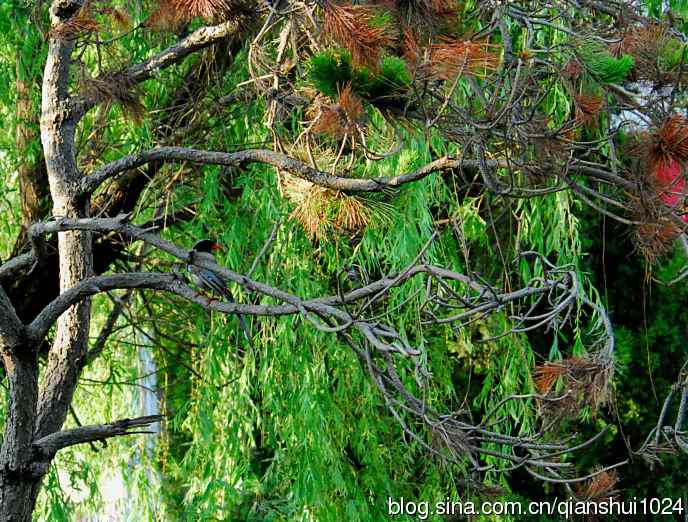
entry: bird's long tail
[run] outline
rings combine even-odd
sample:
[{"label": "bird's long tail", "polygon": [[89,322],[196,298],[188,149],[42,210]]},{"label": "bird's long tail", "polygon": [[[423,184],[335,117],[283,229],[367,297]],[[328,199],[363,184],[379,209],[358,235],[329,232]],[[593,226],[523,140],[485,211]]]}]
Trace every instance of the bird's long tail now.
[{"label": "bird's long tail", "polygon": [[242,329],[245,336],[251,349],[254,349],[251,333],[249,326],[244,316],[238,313],[238,318]]},{"label": "bird's long tail", "polygon": [[[251,331],[247,322],[243,314],[237,314],[241,328],[246,338],[251,349],[254,349],[254,345],[252,339]],[[228,302],[232,303],[236,302],[231,293],[226,287],[221,288],[222,294]],[[243,356],[244,351],[239,348],[239,353]]]}]

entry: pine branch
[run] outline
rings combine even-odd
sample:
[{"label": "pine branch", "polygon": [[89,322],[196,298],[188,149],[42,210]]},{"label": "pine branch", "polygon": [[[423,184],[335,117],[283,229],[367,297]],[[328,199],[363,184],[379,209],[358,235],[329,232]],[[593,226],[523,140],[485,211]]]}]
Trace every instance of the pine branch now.
[{"label": "pine branch", "polygon": [[[150,79],[162,70],[180,62],[189,55],[212,45],[233,34],[241,32],[242,28],[236,20],[231,20],[214,26],[206,26],[198,29],[185,38],[144,61],[130,66],[115,73],[108,71],[94,80],[99,81],[105,81],[112,82],[112,74],[127,80],[127,84],[134,85]],[[74,100],[75,115],[81,117],[99,102],[99,97],[83,95]]]},{"label": "pine branch", "polygon": [[[349,192],[377,192],[397,188],[405,184],[419,180],[433,173],[450,169],[476,169],[479,164],[475,161],[446,156],[427,164],[415,171],[396,176],[362,179],[333,175],[315,169],[285,154],[263,149],[252,149],[230,153],[178,147],[161,147],[125,157],[104,166],[82,179],[82,190],[86,193],[91,193],[106,180],[128,170],[139,167],[153,161],[187,161],[192,163],[237,166],[249,163],[259,163],[268,164],[323,187]],[[492,168],[507,166],[502,162],[486,162]]]}]

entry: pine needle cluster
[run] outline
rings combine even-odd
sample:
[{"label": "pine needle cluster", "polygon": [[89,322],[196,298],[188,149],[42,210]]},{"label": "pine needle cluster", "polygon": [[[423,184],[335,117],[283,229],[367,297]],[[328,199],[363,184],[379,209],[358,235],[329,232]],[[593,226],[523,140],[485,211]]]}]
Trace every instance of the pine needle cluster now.
[{"label": "pine needle cluster", "polygon": [[594,502],[604,501],[615,497],[618,493],[616,487],[619,481],[619,476],[615,470],[602,471],[586,482],[579,485],[576,492],[579,499]]},{"label": "pine needle cluster", "polygon": [[576,53],[585,69],[596,81],[605,84],[617,84],[623,82],[628,76],[634,64],[634,60],[632,56],[625,54],[618,57],[613,56],[610,51],[599,41],[592,39],[588,39],[576,43]]},{"label": "pine needle cluster", "polygon": [[[588,355],[581,357],[573,357],[556,362],[548,362],[536,367],[533,377],[534,382],[539,392],[550,399],[555,398],[557,400],[544,400],[540,403],[543,416],[559,419],[576,417],[584,407],[590,407],[593,413],[606,404],[609,398],[611,377],[613,372],[613,364],[611,360],[593,355]],[[561,382],[561,392],[557,392],[555,386],[556,382]]]},{"label": "pine needle cluster", "polygon": [[348,51],[355,66],[366,66],[376,70],[382,51],[393,44],[393,40],[387,29],[383,26],[374,26],[377,10],[374,6],[364,5],[357,5],[341,6],[330,3],[325,6],[323,31],[325,36]]},{"label": "pine needle cluster", "polygon": [[250,0],[159,0],[158,8],[153,12],[147,21],[146,25],[157,30],[168,31],[178,30],[181,25],[198,17],[208,21],[219,22],[233,20],[240,22],[245,22],[256,16],[258,7],[257,3]]},{"label": "pine needle cluster", "polygon": [[486,41],[457,40],[443,39],[443,42],[431,45],[431,67],[437,77],[444,80],[452,80],[459,76],[471,76],[484,77],[497,70],[500,63],[499,45],[491,44]]},{"label": "pine needle cluster", "polygon": [[326,134],[334,138],[342,138],[346,135],[353,135],[362,122],[365,115],[365,111],[362,103],[358,96],[353,92],[349,83],[340,91],[337,104],[328,104],[321,107],[313,128],[313,132]]},{"label": "pine needle cluster", "polygon": [[616,46],[615,55],[628,54],[634,58],[633,75],[635,79],[642,80],[656,81],[663,84],[674,79],[676,70],[684,58],[686,46],[677,38],[671,34],[670,26],[664,23],[653,22],[645,25],[634,26],[627,29],[622,40]]}]

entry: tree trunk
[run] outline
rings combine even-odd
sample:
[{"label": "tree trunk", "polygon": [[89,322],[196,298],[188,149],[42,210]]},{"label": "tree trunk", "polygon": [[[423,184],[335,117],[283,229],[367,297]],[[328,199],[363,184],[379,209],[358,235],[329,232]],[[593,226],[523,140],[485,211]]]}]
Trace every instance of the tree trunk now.
[{"label": "tree trunk", "polygon": [[[39,390],[37,354],[35,347],[28,349],[15,341],[13,346],[3,347],[3,358],[10,381],[10,400],[4,441],[0,457],[0,467],[3,479],[0,485],[0,521],[30,522],[42,479],[49,464],[44,459],[37,463],[33,462],[32,441],[60,430],[66,418],[80,371],[85,363],[90,319],[90,299],[85,299],[68,310],[59,318],[46,369]],[[53,206],[53,215],[75,218],[87,217],[90,204],[89,198],[83,195],[80,186],[80,177],[75,158],[75,132],[77,121],[69,94],[69,78],[73,41],[51,36],[43,79],[41,119],[41,137]],[[91,233],[78,231],[58,233],[58,245],[60,292],[64,292],[93,273]],[[81,6],[81,2],[72,0],[55,0],[50,8],[53,27],[72,16]],[[21,331],[13,338],[21,339]]]},{"label": "tree trunk", "polygon": [[[48,197],[49,197],[47,173],[40,147],[37,112],[32,99],[32,92],[40,80],[32,75],[35,69],[34,64],[42,43],[40,37],[32,24],[27,24],[25,43],[17,49],[16,68],[16,86],[17,96],[15,113],[17,122],[15,133],[15,142],[16,156],[22,160],[17,167],[20,189],[22,213],[22,226],[25,233],[27,227],[33,223],[43,219],[49,210]],[[16,21],[26,23],[26,17],[21,18],[17,17]]]},{"label": "tree trunk", "polygon": [[8,407],[8,414],[0,456],[0,522],[30,522],[35,504],[39,484],[46,468],[36,466],[32,461],[32,444],[35,424],[38,389],[38,363],[35,351],[26,346],[3,347],[3,359],[9,380],[10,396]]},{"label": "tree trunk", "polygon": [[[0,316],[0,350],[10,383],[8,414],[0,457],[0,521],[30,522],[43,479],[54,453],[42,454],[37,440],[58,432],[66,419],[80,373],[87,361],[91,301],[87,297],[64,312],[58,319],[46,366],[39,384],[38,349],[42,339],[29,338],[16,312],[27,322],[55,295],[66,292],[94,273],[92,234],[86,231],[70,231],[57,233],[57,253],[59,273],[59,289],[54,286],[54,272],[45,278],[46,255],[37,260],[40,273],[31,275],[36,296],[16,291],[15,300],[25,309],[14,308],[1,286],[0,299],[3,309],[12,310],[13,317]],[[78,123],[84,112],[83,99],[70,96],[70,71],[74,41],[54,29],[69,21],[84,4],[84,0],[52,0],[50,10],[51,30],[48,34],[49,47],[43,75],[40,134],[46,170],[35,171],[27,164],[20,167],[24,226],[43,217],[45,211],[41,206],[47,182],[53,205],[51,215],[67,218],[88,218],[91,204],[90,197],[81,187],[82,175],[78,170],[75,155],[75,134]],[[18,150],[28,149],[34,136],[29,125],[32,113],[28,85],[19,61],[17,87],[18,92],[17,117],[20,123],[15,137]],[[134,205],[147,179],[137,173],[141,181],[135,186],[125,180],[117,188],[123,189],[115,203],[124,207]],[[181,100],[191,99],[196,91],[188,87]],[[180,51],[179,60],[194,50],[192,45]],[[144,80],[149,72],[139,73]],[[208,45],[201,40],[199,46]]]}]

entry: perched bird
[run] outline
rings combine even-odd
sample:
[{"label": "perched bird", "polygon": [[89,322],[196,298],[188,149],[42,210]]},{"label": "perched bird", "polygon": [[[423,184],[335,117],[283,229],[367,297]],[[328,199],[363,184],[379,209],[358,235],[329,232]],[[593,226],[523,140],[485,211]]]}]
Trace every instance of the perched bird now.
[{"label": "perched bird", "polygon": [[[214,251],[221,249],[221,245],[209,239],[198,240],[192,248],[187,267],[189,273],[192,281],[196,286],[203,290],[211,292],[223,298],[229,302],[234,303],[235,301],[227,286],[226,280],[218,274],[210,270],[196,266],[194,261],[203,260],[216,261],[213,255]],[[239,321],[242,329],[251,347],[253,347],[250,331],[243,315],[238,314]]]}]

